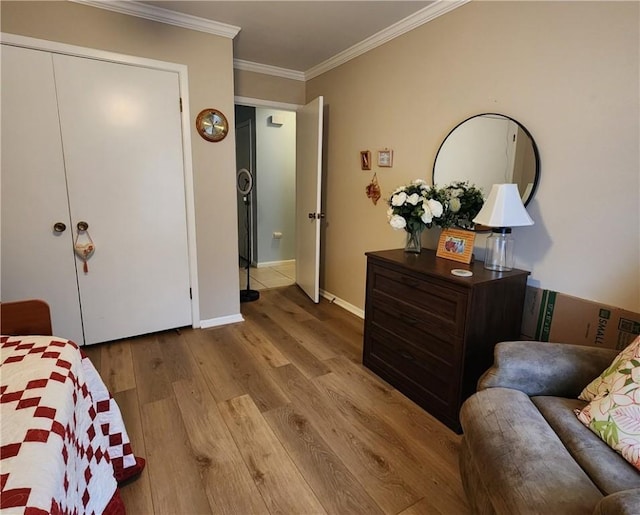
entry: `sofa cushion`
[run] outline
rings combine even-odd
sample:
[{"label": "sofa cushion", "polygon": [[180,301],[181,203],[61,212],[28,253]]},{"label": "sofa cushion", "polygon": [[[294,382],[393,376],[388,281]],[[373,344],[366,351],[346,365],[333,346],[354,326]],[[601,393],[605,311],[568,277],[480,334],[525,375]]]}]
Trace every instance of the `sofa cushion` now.
[{"label": "sofa cushion", "polygon": [[577,411],[578,419],[602,439],[637,469],[640,470],[640,357],[633,357],[620,364],[618,371],[611,375],[613,381],[608,387],[608,392],[604,395],[597,397],[581,410]]},{"label": "sofa cushion", "polygon": [[579,400],[544,396],[546,397],[533,397],[532,401],[536,406],[572,456],[600,490],[605,495],[633,488],[640,488],[640,476],[634,468],[608,446],[595,434],[582,424],[574,415],[574,410],[583,408],[587,402]]},{"label": "sofa cushion", "polygon": [[517,390],[502,388],[490,388],[476,393],[462,404],[460,419],[467,445],[473,450],[474,467],[477,471],[486,493],[497,513],[549,513],[580,514],[591,513],[603,495],[572,457],[539,411],[526,394]]},{"label": "sofa cushion", "polygon": [[626,367],[627,363],[631,358],[640,358],[640,335],[637,338],[617,355],[613,360],[610,366],[606,369],[596,378],[585,387],[579,395],[579,399],[591,401],[598,397],[605,395],[609,392],[614,383],[619,377],[619,373],[620,369]]},{"label": "sofa cushion", "polygon": [[494,365],[478,380],[478,390],[494,387],[512,388],[526,393],[530,396],[541,395],[548,395],[566,397],[577,397],[585,387],[585,385],[609,366],[618,353],[612,349],[599,348],[568,344],[531,341],[511,341],[497,343],[494,349]]}]

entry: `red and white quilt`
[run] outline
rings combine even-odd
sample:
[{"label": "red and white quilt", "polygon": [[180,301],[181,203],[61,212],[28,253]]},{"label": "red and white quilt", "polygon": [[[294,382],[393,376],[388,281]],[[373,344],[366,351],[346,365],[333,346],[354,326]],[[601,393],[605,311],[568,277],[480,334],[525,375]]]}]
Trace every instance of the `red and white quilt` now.
[{"label": "red and white quilt", "polygon": [[0,509],[1,513],[48,514],[122,514],[126,511],[117,491],[117,484],[139,473],[144,467],[144,460],[134,456],[119,408],[88,358],[84,357],[76,344],[68,340],[47,336],[2,337],[0,341]]}]

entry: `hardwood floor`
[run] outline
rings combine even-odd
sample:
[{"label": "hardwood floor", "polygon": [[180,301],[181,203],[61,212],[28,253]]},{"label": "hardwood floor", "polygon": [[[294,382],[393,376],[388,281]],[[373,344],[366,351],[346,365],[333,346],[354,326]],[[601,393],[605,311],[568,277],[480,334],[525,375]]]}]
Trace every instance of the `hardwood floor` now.
[{"label": "hardwood floor", "polygon": [[148,460],[143,475],[120,490],[129,514],[356,514],[469,514],[458,471],[457,458],[460,437],[361,365],[363,321],[325,300],[316,306],[294,285],[284,288],[262,291],[260,301],[241,305],[245,322],[213,329],[170,331],[84,348],[120,406],[136,454]]}]

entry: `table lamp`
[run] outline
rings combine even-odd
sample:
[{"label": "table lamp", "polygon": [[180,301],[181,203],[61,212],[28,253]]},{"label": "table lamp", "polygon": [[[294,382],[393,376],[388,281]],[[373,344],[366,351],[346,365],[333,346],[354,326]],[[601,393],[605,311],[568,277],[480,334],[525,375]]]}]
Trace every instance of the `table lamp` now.
[{"label": "table lamp", "polygon": [[514,241],[511,235],[511,227],[533,225],[534,221],[529,216],[523,204],[516,184],[494,184],[481,210],[473,220],[474,223],[484,225],[492,228],[492,232],[486,241],[486,250],[484,268],[496,271],[508,271],[513,269],[514,261]]}]

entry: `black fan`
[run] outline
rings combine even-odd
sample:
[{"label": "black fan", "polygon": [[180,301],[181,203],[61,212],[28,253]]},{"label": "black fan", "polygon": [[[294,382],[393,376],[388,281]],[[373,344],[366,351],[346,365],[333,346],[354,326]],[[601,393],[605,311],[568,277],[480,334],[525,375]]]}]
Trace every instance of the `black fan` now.
[{"label": "black fan", "polygon": [[253,177],[247,169],[243,168],[237,172],[237,188],[240,194],[243,195],[243,199],[246,209],[246,226],[247,248],[246,273],[247,274],[246,289],[240,291],[240,302],[250,302],[258,300],[260,295],[258,291],[250,289],[250,283],[251,247],[251,224],[250,201],[250,194],[253,184]]}]

